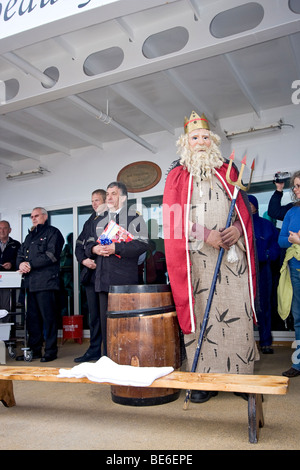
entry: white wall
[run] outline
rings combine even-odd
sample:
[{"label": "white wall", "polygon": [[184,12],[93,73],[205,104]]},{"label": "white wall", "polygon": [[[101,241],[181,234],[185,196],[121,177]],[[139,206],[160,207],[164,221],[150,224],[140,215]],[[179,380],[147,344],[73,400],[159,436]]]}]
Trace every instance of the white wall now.
[{"label": "white wall", "polygon": [[285,124],[290,124],[295,127],[284,126],[281,131],[276,131],[260,135],[255,133],[251,136],[237,139],[231,141],[231,145],[235,152],[236,159],[241,160],[246,153],[247,157],[247,164],[250,168],[255,157],[255,171],[253,175],[253,182],[272,180],[273,176],[276,171],[288,171],[292,173],[300,168],[300,105],[295,105],[291,104],[290,106],[275,108],[263,112],[260,120],[254,112],[253,115],[242,115],[221,120],[221,129],[230,132],[247,129],[251,127],[261,127],[270,125],[275,123],[282,119]]},{"label": "white wall", "polygon": [[[103,150],[90,147],[74,152],[71,157],[59,154],[42,158],[41,165],[46,167],[51,173],[39,178],[23,181],[7,181],[5,177],[6,173],[11,172],[4,165],[0,165],[0,218],[9,220],[13,229],[11,236],[20,240],[20,213],[25,211],[30,212],[33,207],[38,205],[50,209],[61,206],[71,206],[79,204],[89,204],[91,192],[95,189],[101,187],[106,188],[107,184],[116,179],[118,172],[126,165],[135,161],[147,160],[155,162],[161,167],[162,173],[161,181],[149,191],[135,195],[141,197],[163,194],[165,175],[171,162],[177,158],[175,143],[183,129],[177,129],[175,135],[164,132],[145,136],[146,140],[159,149],[158,154],[153,154],[129,139],[116,142],[105,146]],[[271,179],[276,171],[295,171],[300,169],[299,149],[300,145],[300,105],[290,105],[290,106],[274,109],[265,112],[260,120],[255,114],[239,116],[221,120],[219,129],[213,130],[222,136],[222,150],[224,156],[229,157],[232,147],[235,151],[235,160],[237,164],[247,153],[247,164],[250,168],[253,158],[257,159],[253,181],[263,181]],[[285,123],[291,124],[295,127],[287,127],[280,131],[265,135],[248,137],[230,142],[222,135],[222,130],[233,131],[275,122],[282,118]],[[14,171],[36,167],[38,162],[29,163],[22,161]],[[246,182],[248,168],[243,175]]]}]

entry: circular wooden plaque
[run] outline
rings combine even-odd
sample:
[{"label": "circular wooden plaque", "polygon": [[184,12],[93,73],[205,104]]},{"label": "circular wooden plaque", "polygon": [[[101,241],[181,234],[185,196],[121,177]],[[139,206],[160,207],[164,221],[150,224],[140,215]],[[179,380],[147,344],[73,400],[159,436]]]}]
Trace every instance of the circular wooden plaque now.
[{"label": "circular wooden plaque", "polygon": [[140,192],[149,190],[153,187],[160,181],[161,177],[161,171],[160,167],[156,164],[152,162],[148,161],[138,161],[140,162],[135,162],[126,166],[119,172],[116,180],[122,182],[126,185],[128,192]]}]

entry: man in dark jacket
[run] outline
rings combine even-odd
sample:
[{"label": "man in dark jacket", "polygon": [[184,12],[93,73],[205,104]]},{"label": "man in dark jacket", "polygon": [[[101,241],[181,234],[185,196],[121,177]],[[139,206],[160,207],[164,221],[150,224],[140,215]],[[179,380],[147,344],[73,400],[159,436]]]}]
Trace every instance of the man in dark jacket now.
[{"label": "man in dark jacket", "polygon": [[[93,223],[93,230],[86,246],[86,255],[96,261],[95,284],[95,291],[99,293],[100,314],[103,348],[102,354],[107,355],[106,326],[106,315],[109,289],[111,285],[117,285],[138,284],[138,264],[139,256],[147,251],[148,247],[148,235],[146,225],[144,219],[136,212],[127,207],[127,190],[125,185],[120,182],[113,182],[108,185],[106,195],[106,202],[108,209]],[[114,221],[123,229],[128,230],[133,237],[133,240],[127,242],[123,241],[103,245],[97,241],[107,226],[110,221]]]},{"label": "man in dark jacket", "polygon": [[75,363],[86,362],[93,360],[98,360],[101,356],[101,346],[102,342],[100,316],[99,297],[98,293],[95,292],[95,276],[96,264],[94,259],[88,258],[85,252],[86,243],[92,232],[93,225],[100,215],[106,208],[105,204],[106,191],[102,189],[97,189],[92,192],[91,200],[93,212],[89,218],[85,223],[81,232],[76,241],[75,252],[76,259],[80,264],[80,282],[85,288],[88,306],[89,314],[90,344],[88,349],[85,354],[74,359]]},{"label": "man in dark jacket", "polygon": [[[9,236],[11,229],[10,225],[8,221],[2,220],[4,221],[0,221],[0,271],[16,271],[16,259],[20,243]],[[0,289],[0,308],[5,310],[10,311],[10,289]]]},{"label": "man in dark jacket", "polygon": [[[41,362],[46,362],[51,361],[57,358],[57,328],[56,293],[59,289],[60,256],[64,243],[64,239],[60,231],[48,223],[48,215],[46,209],[37,207],[32,210],[31,216],[33,227],[26,237],[19,250],[17,260],[17,265],[20,271],[24,276],[24,284],[27,294],[27,310],[28,346],[32,350],[33,358],[41,358]],[[45,340],[44,355],[42,358],[42,345]]]}]

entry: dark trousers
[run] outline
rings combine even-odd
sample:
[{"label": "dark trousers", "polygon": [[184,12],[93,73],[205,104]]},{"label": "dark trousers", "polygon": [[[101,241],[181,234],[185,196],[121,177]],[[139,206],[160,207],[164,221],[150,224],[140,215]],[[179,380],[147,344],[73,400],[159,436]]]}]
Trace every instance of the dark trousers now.
[{"label": "dark trousers", "polygon": [[101,330],[100,309],[99,294],[95,292],[94,284],[91,283],[85,287],[87,299],[89,315],[90,341],[90,345],[88,349],[87,353],[94,357],[101,356],[101,351],[102,337]]},{"label": "dark trousers", "polygon": [[0,309],[3,309],[8,311],[9,313],[11,310],[11,305],[10,289],[8,288],[1,288],[0,291]]},{"label": "dark trousers", "polygon": [[259,330],[260,340],[260,347],[272,345],[271,323],[271,319],[272,301],[271,297],[272,293],[272,273],[269,261],[265,262],[259,262],[259,287],[260,303],[260,307],[257,311],[258,326]]},{"label": "dark trousers", "polygon": [[101,327],[102,333],[103,351],[103,355],[107,357],[107,317],[108,297],[108,292],[99,292],[98,295],[99,295],[100,315]]},{"label": "dark trousers", "polygon": [[56,300],[56,291],[50,290],[51,291],[31,292],[27,292],[27,309],[26,322],[28,333],[28,346],[33,352],[33,354],[40,354],[44,340],[45,344],[44,352],[45,356],[56,356],[57,352],[57,323]]}]

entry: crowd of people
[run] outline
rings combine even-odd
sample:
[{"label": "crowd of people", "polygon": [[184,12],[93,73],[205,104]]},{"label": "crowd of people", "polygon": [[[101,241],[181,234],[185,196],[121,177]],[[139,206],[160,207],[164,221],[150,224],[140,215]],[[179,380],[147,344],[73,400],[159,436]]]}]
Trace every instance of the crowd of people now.
[{"label": "crowd of people", "polygon": [[[75,358],[75,362],[85,362],[98,359],[107,353],[106,342],[106,314],[109,289],[110,285],[138,284],[139,273],[138,269],[139,259],[149,248],[148,234],[146,224],[142,216],[128,207],[127,202],[128,196],[126,186],[120,182],[111,182],[106,190],[100,189],[92,192],[92,204],[93,212],[85,224],[75,244],[75,256],[81,267],[80,281],[86,291],[89,310],[90,346],[83,356]],[[48,362],[57,359],[58,304],[57,295],[63,288],[70,286],[69,273],[67,269],[72,251],[68,242],[63,250],[64,238],[60,231],[49,224],[47,211],[41,207],[35,207],[31,213],[32,227],[22,244],[9,237],[10,229],[9,222],[0,221],[1,270],[13,271],[17,270],[23,274],[23,287],[26,293],[27,302],[26,321],[28,333],[28,346],[32,353],[32,359],[40,358],[41,362]],[[103,244],[98,241],[110,221],[115,221],[118,226],[128,232],[132,238],[129,243],[115,241]],[[0,308],[10,311],[10,289],[0,289],[2,295]],[[16,358],[23,361],[23,355]]]},{"label": "crowd of people", "polygon": [[[282,373],[290,378],[300,374],[300,285],[300,172],[296,172],[290,179],[293,199],[286,207],[281,205],[284,183],[275,181],[276,189],[270,200],[268,211],[270,220],[260,216],[257,198],[241,189],[238,193],[230,226],[226,223],[234,191],[233,182],[238,179],[238,171],[233,163],[229,180],[227,176],[229,161],[221,155],[219,136],[212,132],[205,116],[193,112],[184,124],[184,132],[177,141],[178,159],[173,162],[167,175],[163,197],[163,223],[165,256],[149,238],[147,226],[142,216],[127,205],[127,186],[117,181],[110,183],[105,190],[99,189],[92,192],[91,200],[93,211],[75,242],[75,256],[80,266],[80,282],[86,292],[89,316],[90,340],[88,349],[83,355],[74,359],[76,363],[94,361],[107,354],[106,333],[106,315],[110,285],[138,284],[142,282],[166,282],[166,271],[170,283],[179,322],[184,339],[186,355],[185,369],[201,372],[252,374],[259,353],[272,354],[271,307],[277,292],[274,264],[285,252],[280,264],[280,287],[284,274],[290,283],[289,298],[280,294],[287,289],[278,289],[278,306],[293,317],[297,345],[291,368]],[[63,252],[64,238],[58,229],[49,224],[47,210],[36,206],[31,213],[32,227],[22,244],[9,236],[11,229],[8,221],[0,221],[0,270],[21,271],[27,296],[28,345],[32,351],[34,359],[40,358],[43,363],[57,359],[57,317],[56,294],[61,288],[62,259],[73,258],[73,239],[69,240],[69,251]],[[203,329],[204,316],[214,272],[217,277],[199,356],[195,365],[195,353],[200,333]],[[115,222],[131,241],[107,238],[105,234],[110,222]],[[208,401],[216,392],[192,391],[191,400],[198,403]],[[10,310],[9,290],[0,289],[0,308]],[[254,323],[258,326],[260,340],[258,349],[254,336]],[[282,229],[278,230],[271,220],[282,220]],[[180,208],[173,218],[170,214],[170,207]],[[145,278],[141,265],[148,271]],[[158,267],[155,275],[153,262]],[[66,277],[64,283],[71,280]]]},{"label": "crowd of people", "polygon": [[[179,159],[173,162],[167,176],[164,193],[165,223],[165,245],[167,268],[179,321],[185,340],[188,370],[201,372],[238,373],[252,373],[255,361],[260,357],[253,334],[253,322],[258,325],[260,340],[260,351],[265,354],[273,353],[271,330],[271,308],[274,292],[277,301],[276,279],[273,275],[273,268],[280,256],[280,248],[287,248],[283,266],[289,265],[287,271],[290,284],[288,303],[284,294],[286,311],[292,314],[295,326],[296,346],[292,367],[282,374],[288,377],[294,377],[300,374],[299,341],[300,312],[299,295],[300,250],[299,246],[300,226],[299,210],[300,204],[300,172],[296,172],[291,179],[293,201],[285,207],[281,205],[284,182],[275,178],[276,189],[269,203],[269,217],[275,220],[284,220],[280,233],[271,222],[259,216],[257,199],[253,195],[248,196],[242,189],[238,192],[233,216],[229,228],[226,223],[234,193],[234,188],[231,183],[238,180],[237,170],[232,166],[233,170],[228,179],[228,161],[220,153],[220,138],[212,132],[205,116],[192,112],[189,118],[185,119],[184,132],[177,141]],[[191,400],[200,404],[208,400],[217,392],[203,391],[191,391]],[[172,219],[169,215],[169,207],[182,207]],[[287,291],[278,287],[278,306],[282,303],[282,293]],[[279,282],[280,286],[283,272],[281,268]],[[232,246],[235,253],[232,257]]]}]

